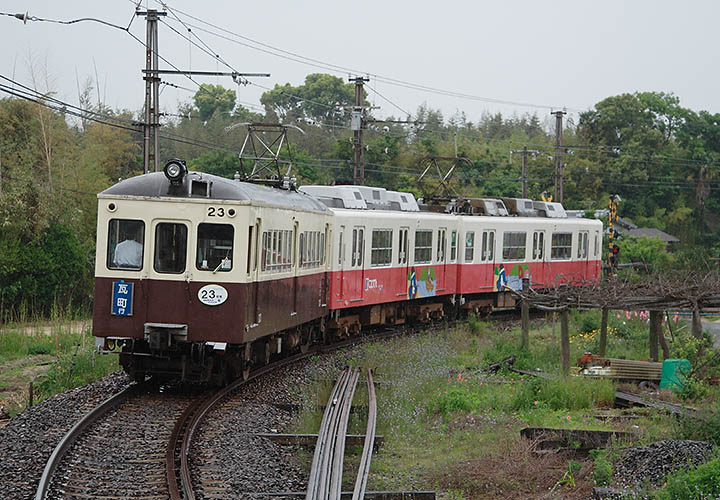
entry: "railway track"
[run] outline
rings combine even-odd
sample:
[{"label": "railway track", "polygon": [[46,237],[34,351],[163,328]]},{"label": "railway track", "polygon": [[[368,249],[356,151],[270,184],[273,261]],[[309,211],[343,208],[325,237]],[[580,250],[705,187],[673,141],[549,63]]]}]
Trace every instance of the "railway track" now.
[{"label": "railway track", "polygon": [[[240,379],[207,397],[173,389],[162,392],[149,391],[147,386],[134,385],[104,402],[86,415],[64,436],[47,463],[36,492],[35,500],[62,498],[164,498],[194,500],[198,498],[228,498],[230,491],[222,473],[222,464],[209,457],[209,461],[191,466],[190,457],[193,443],[201,429],[210,440],[228,429],[203,428],[206,417],[213,411],[223,409],[237,413],[246,403],[233,400],[237,393],[250,382],[311,356],[332,351],[368,340],[376,341],[406,333],[404,329],[388,330],[326,346],[319,346],[307,352],[288,357],[253,371],[247,380]],[[372,453],[372,439],[369,448],[366,442],[366,453]],[[362,471],[367,479],[367,466],[363,465]],[[256,435],[257,429],[253,428],[249,435]],[[362,461],[369,466],[369,456]]]},{"label": "railway track", "polygon": [[[184,391],[161,392],[149,391],[145,387],[135,385],[103,403],[78,422],[57,447],[47,464],[36,494],[36,500],[62,498],[168,498],[165,461],[167,443],[176,421],[185,408],[199,398]],[[122,464],[122,470],[118,471],[118,464]]]}]

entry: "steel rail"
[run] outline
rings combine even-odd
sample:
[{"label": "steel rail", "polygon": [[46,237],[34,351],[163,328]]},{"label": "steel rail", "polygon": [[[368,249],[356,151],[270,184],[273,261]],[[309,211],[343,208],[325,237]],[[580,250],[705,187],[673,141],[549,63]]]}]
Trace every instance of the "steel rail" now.
[{"label": "steel rail", "polygon": [[325,498],[327,494],[327,478],[328,456],[331,452],[330,445],[330,439],[334,432],[334,424],[336,424],[337,418],[338,401],[343,396],[351,370],[347,369],[342,372],[334,386],[326,406],[314,452],[306,496],[306,500],[313,500],[316,498]]},{"label": "steel rail", "polygon": [[68,450],[91,424],[101,417],[127,400],[130,396],[138,391],[139,385],[131,385],[122,391],[105,400],[89,412],[73,425],[73,427],[67,432],[56,446],[46,464],[36,491],[35,500],[44,500],[48,492],[51,483],[52,477],[62,459]]},{"label": "steel rail", "polygon": [[329,494],[328,498],[332,500],[340,500],[342,489],[342,479],[346,436],[352,402],[359,377],[359,369],[356,368],[351,371],[348,383],[341,406],[338,412],[338,421],[333,448],[332,466],[330,470],[329,485]]},{"label": "steel rail", "polygon": [[358,473],[353,493],[352,500],[364,500],[374,444],[376,429],[376,425],[377,405],[372,370],[368,368],[367,373],[368,403],[368,419],[365,436],[365,442],[358,469]]}]

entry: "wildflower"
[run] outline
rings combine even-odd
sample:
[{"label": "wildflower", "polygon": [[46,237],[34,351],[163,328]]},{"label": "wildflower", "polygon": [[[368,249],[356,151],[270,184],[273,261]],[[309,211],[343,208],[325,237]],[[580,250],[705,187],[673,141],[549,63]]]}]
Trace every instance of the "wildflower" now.
[{"label": "wildflower", "polygon": [[571,420],[571,416],[569,415],[568,414],[566,418],[569,422]]},{"label": "wildflower", "polygon": [[61,367],[59,364],[57,367],[57,370],[60,370],[61,368]]},{"label": "wildflower", "polygon": [[537,406],[538,405],[538,401],[536,401],[538,400],[534,401],[534,405]]}]

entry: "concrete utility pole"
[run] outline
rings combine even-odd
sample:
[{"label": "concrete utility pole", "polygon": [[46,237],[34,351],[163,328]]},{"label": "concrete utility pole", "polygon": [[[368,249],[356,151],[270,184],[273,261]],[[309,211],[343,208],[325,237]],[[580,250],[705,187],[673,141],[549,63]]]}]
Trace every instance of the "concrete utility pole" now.
[{"label": "concrete utility pole", "polygon": [[146,44],[146,70],[143,78],[145,82],[145,115],[143,148],[144,152],[144,173],[148,173],[152,164],[154,171],[158,172],[158,161],[159,139],[158,131],[159,125],[159,90],[160,78],[157,72],[158,68],[158,16],[166,16],[167,12],[159,12],[153,8],[146,11],[136,12],[137,16],[146,16],[147,25]]},{"label": "concrete utility pole", "polygon": [[555,187],[554,194],[554,201],[561,203],[563,202],[563,174],[562,151],[562,134],[563,126],[562,124],[563,116],[567,113],[563,111],[556,111],[551,113],[556,116],[556,142],[554,160],[555,160],[554,187]]},{"label": "concrete utility pole", "polygon": [[528,178],[527,175],[527,158],[528,154],[532,155],[534,160],[535,155],[540,152],[537,150],[528,150],[526,146],[521,150],[510,150],[511,160],[513,154],[522,154],[522,171],[521,175],[522,187],[522,198],[528,198],[527,191]]},{"label": "concrete utility pole", "polygon": [[351,121],[351,128],[354,132],[354,139],[353,143],[354,149],[354,184],[359,185],[364,185],[364,148],[363,144],[364,112],[363,102],[364,94],[363,86],[365,82],[369,82],[369,78],[361,77],[349,78],[348,80],[355,83],[355,106],[353,110]]}]

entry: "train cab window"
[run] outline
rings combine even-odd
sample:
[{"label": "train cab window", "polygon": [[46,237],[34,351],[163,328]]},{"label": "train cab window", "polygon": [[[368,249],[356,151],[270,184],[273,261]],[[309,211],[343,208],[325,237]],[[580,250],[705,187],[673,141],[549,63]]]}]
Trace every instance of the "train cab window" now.
[{"label": "train cab window", "polygon": [[465,263],[472,263],[474,259],[474,246],[475,242],[474,235],[474,231],[467,231],[465,237]]},{"label": "train cab window", "polygon": [[198,225],[196,268],[199,270],[209,270],[215,272],[226,272],[232,270],[234,229],[232,225],[226,224],[218,224],[202,223]]},{"label": "train cab window", "polygon": [[129,270],[141,270],[143,265],[144,243],[144,235],[145,225],[143,221],[137,220],[113,219],[109,223],[107,255],[107,260],[106,264],[108,269]]},{"label": "train cab window", "polygon": [[526,251],[526,239],[527,233],[523,232],[505,232],[503,235],[503,260],[521,260],[525,259]]},{"label": "train cab window", "polygon": [[155,234],[155,245],[154,266],[155,272],[162,273],[179,274],[185,271],[186,267],[187,241],[187,226],[179,223],[160,223],[156,225]]},{"label": "train cab window", "polygon": [[414,258],[415,264],[424,263],[430,263],[432,259],[432,230],[416,230],[415,235],[415,239]]},{"label": "train cab window", "polygon": [[551,241],[551,259],[556,260],[571,259],[572,233],[553,233]]}]

